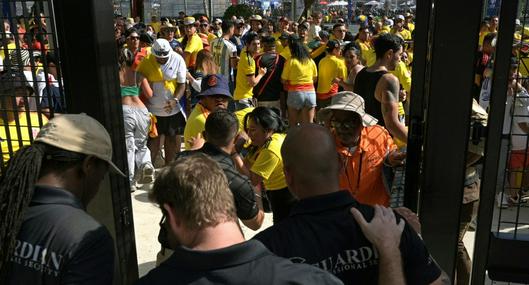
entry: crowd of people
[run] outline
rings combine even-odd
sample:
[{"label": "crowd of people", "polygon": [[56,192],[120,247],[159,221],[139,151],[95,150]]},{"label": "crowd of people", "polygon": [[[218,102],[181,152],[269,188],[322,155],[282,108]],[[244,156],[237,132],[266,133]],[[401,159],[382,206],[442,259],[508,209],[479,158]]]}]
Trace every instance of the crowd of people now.
[{"label": "crowd of people", "polygon": [[[128,165],[128,172],[123,172],[111,163],[111,139],[102,125],[88,115],[59,115],[52,119],[40,118],[42,127],[31,146],[20,146],[3,175],[0,194],[13,203],[1,209],[6,224],[1,226],[0,239],[8,240],[0,255],[0,276],[15,284],[45,280],[46,284],[81,283],[111,284],[113,268],[112,239],[106,229],[83,210],[97,192],[101,181],[109,169],[127,178],[132,192],[140,184],[155,182],[149,198],[160,207],[163,214],[158,238],[162,246],[158,267],[139,280],[139,284],[210,284],[214,283],[289,284],[450,284],[447,276],[439,267],[420,238],[420,224],[416,215],[406,208],[390,209],[391,169],[405,164],[408,133],[406,123],[411,81],[414,24],[412,14],[389,17],[360,16],[358,33],[354,34],[343,19],[338,19],[329,31],[322,25],[323,13],[316,12],[305,20],[297,22],[285,18],[266,19],[259,15],[221,19],[195,18],[181,13],[176,19],[153,17],[148,25],[137,19],[115,17],[114,26]],[[469,258],[462,240],[475,212],[479,195],[479,171],[473,166],[483,155],[483,148],[470,146],[464,200],[468,214],[461,224],[456,284],[467,284],[470,273]],[[0,82],[0,91],[16,90],[14,107],[7,119],[30,107],[23,100],[32,92],[38,92],[20,72],[8,72]],[[481,78],[476,77],[477,100],[483,91],[494,50],[495,32],[490,29],[480,45]],[[261,229],[266,211],[272,211],[274,225],[246,242],[238,221],[253,230]],[[524,89],[513,72],[510,93],[520,93]],[[516,120],[521,131],[528,129],[525,115]],[[474,116],[484,119],[486,112],[476,106]],[[489,29],[498,21],[492,17]],[[164,167],[156,172],[156,163]]]}]

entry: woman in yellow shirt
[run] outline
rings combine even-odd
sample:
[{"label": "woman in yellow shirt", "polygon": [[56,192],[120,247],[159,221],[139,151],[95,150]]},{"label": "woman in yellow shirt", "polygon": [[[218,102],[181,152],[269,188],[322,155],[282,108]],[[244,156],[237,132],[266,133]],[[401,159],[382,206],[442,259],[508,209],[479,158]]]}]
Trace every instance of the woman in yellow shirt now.
[{"label": "woman in yellow shirt", "polygon": [[299,123],[309,123],[313,122],[315,112],[316,100],[316,94],[314,86],[318,74],[315,62],[310,57],[309,53],[301,41],[298,37],[291,37],[289,40],[289,49],[292,57],[286,61],[282,72],[281,79],[288,93],[287,103],[288,113],[289,125],[294,126]]},{"label": "woman in yellow shirt", "polygon": [[244,128],[251,140],[252,145],[246,160],[243,172],[250,177],[253,186],[257,187],[263,183],[272,208],[274,224],[287,217],[293,204],[296,200],[289,191],[283,171],[283,163],[280,150],[285,137],[284,132],[286,128],[279,114],[270,108],[264,107],[258,107],[244,117]]}]

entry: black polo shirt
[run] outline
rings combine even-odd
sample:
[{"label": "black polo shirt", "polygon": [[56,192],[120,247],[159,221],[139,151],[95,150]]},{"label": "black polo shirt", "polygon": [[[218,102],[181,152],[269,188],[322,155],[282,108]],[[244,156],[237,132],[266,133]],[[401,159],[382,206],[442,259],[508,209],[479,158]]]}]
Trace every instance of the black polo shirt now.
[{"label": "black polo shirt", "polygon": [[228,247],[209,251],[196,251],[182,247],[178,247],[169,259],[140,279],[136,284],[140,285],[145,284],[256,284],[324,284],[343,284],[338,279],[324,271],[311,266],[300,264],[295,264],[286,259],[275,256],[258,241],[251,240]]},{"label": "black polo shirt", "polygon": [[[354,200],[346,190],[301,200],[294,206],[288,218],[258,234],[255,239],[260,240],[266,247],[279,256],[290,258],[294,262],[311,264],[334,274],[346,284],[378,284],[378,254],[374,247],[366,238],[350,212],[351,207],[357,208],[364,216],[368,222],[374,217],[374,209],[370,206],[360,204]],[[441,271],[432,259],[423,242],[410,226],[406,225],[401,238],[400,248],[407,284],[428,284],[436,280],[440,276]]]},{"label": "black polo shirt", "polygon": [[259,67],[267,67],[267,72],[264,76],[259,82],[253,89],[254,98],[255,98],[259,101],[275,101],[280,99],[280,94],[283,90],[283,85],[281,82],[281,74],[283,70],[285,59],[277,53],[263,53],[258,56],[255,60],[256,64],[256,74],[258,74]]},{"label": "black polo shirt", "polygon": [[233,193],[238,219],[245,220],[254,218],[258,214],[259,210],[255,197],[255,194],[253,188],[249,179],[238,172],[230,155],[214,145],[206,142],[201,149],[193,151],[186,151],[179,154],[178,158],[190,155],[196,152],[204,153],[217,162],[223,170],[227,178],[231,192]]},{"label": "black polo shirt", "polygon": [[114,262],[113,241],[107,229],[86,213],[80,201],[71,193],[58,188],[36,186],[32,200],[24,216],[24,220],[16,241],[16,246],[11,258],[11,274],[8,284],[29,284],[33,285],[44,284],[112,284],[114,268]]}]

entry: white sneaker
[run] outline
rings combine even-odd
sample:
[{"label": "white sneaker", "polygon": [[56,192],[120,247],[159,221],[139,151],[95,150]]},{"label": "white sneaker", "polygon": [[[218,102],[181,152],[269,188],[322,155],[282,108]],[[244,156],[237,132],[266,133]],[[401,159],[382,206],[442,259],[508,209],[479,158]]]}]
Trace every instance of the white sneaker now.
[{"label": "white sneaker", "polygon": [[152,164],[148,163],[147,163],[143,166],[142,171],[142,176],[141,180],[140,180],[142,184],[148,184],[154,182],[154,178],[155,170]]},{"label": "white sneaker", "polygon": [[509,200],[510,196],[508,194],[504,193],[498,193],[496,196],[496,203],[498,208],[500,208],[504,209],[509,207],[510,205]]}]

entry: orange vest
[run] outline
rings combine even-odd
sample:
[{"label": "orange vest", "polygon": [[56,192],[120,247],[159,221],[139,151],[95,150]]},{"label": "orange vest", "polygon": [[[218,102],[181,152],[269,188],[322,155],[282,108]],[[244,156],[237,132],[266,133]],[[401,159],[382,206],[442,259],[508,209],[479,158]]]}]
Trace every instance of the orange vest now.
[{"label": "orange vest", "polygon": [[342,159],[343,166],[340,172],[340,188],[348,190],[356,200],[364,204],[373,205],[377,204],[385,206],[389,206],[390,197],[384,184],[382,170],[384,159],[389,152],[397,148],[387,130],[381,126],[377,125],[369,127],[364,127],[362,131],[359,145],[353,153],[349,152],[348,148],[341,145],[337,139],[337,149]]}]

